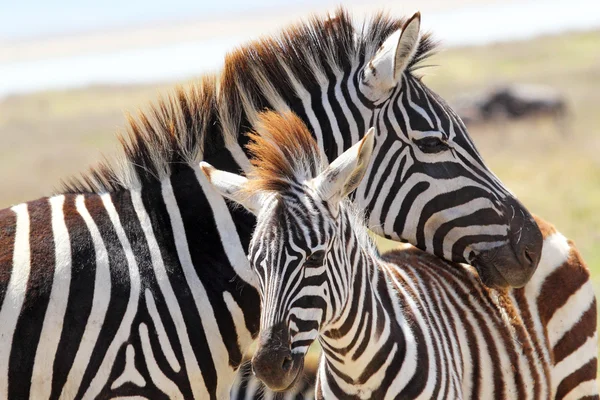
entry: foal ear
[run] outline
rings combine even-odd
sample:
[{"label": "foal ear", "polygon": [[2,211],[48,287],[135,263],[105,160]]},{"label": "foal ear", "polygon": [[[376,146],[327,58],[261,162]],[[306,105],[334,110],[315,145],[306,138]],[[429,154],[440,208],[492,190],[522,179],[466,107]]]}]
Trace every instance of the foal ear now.
[{"label": "foal ear", "polygon": [[357,188],[365,174],[373,151],[374,141],[374,128],[370,128],[363,139],[346,151],[332,162],[328,168],[312,180],[312,184],[323,200],[334,202],[339,201]]},{"label": "foal ear", "polygon": [[386,95],[397,85],[401,78],[402,74],[414,56],[418,47],[419,42],[420,22],[420,13],[417,12],[399,29],[390,35],[384,42],[375,55],[366,65],[363,71],[361,82],[361,91],[372,100],[377,100]]},{"label": "foal ear", "polygon": [[241,189],[247,184],[248,179],[240,175],[216,169],[210,164],[202,161],[199,166],[209,181],[217,191],[223,196],[241,205],[254,214],[257,215],[261,207],[261,199],[259,194],[251,195]]}]

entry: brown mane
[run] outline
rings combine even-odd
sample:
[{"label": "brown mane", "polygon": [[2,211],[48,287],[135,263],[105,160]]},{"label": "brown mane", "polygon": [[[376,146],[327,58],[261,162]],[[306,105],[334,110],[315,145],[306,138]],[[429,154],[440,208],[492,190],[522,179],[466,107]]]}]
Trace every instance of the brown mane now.
[{"label": "brown mane", "polygon": [[[340,7],[330,18],[313,17],[307,22],[291,25],[279,34],[251,42],[227,55],[221,76],[207,75],[188,89],[178,88],[175,93],[151,106],[148,111],[138,113],[137,118],[129,118],[127,135],[119,137],[123,150],[123,157],[115,163],[104,162],[80,178],[71,180],[62,187],[67,193],[104,192],[135,188],[147,182],[157,182],[176,172],[178,168],[196,164],[228,143],[238,142],[239,133],[255,126],[260,110],[271,109],[282,112],[288,111],[299,104],[298,88],[309,90],[326,84],[337,75],[349,73],[354,66],[372,57],[385,39],[404,24],[406,18],[393,18],[381,12],[356,29],[349,13]],[[417,52],[408,68],[408,73],[414,71],[424,59],[432,53],[436,45],[426,33],[421,39]]]},{"label": "brown mane", "polygon": [[290,187],[291,184],[300,182],[314,177],[325,168],[326,162],[324,156],[322,156],[315,140],[302,120],[292,112],[279,113],[271,111],[267,111],[259,114],[256,131],[249,133],[250,142],[247,146],[252,158],[251,162],[254,167],[248,175],[249,181],[244,189],[251,193],[257,191],[273,191],[280,192]]}]

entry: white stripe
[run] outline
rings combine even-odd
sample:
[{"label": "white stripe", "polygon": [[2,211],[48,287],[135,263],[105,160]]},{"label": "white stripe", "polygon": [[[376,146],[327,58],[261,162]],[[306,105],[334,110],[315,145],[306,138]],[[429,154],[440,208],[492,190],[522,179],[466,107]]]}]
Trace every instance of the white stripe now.
[{"label": "white stripe", "polygon": [[[352,102],[357,108],[361,114],[366,130],[370,128],[369,124],[371,119],[373,115],[373,111],[369,108],[364,106],[362,102],[358,96],[358,87],[354,83],[354,78],[358,68],[362,68],[362,65],[358,63],[355,63],[355,66],[353,66],[348,79],[348,84],[347,88]],[[359,136],[367,132],[358,132]]]},{"label": "white stripe", "polygon": [[[191,385],[192,391],[195,398],[201,398],[209,396],[196,358],[188,336],[185,322],[177,298],[171,285],[169,279],[160,250],[158,243],[154,234],[150,219],[144,207],[139,191],[131,191],[132,202],[148,244],[153,268],[157,281],[170,315],[173,320],[178,337],[181,346],[188,379]],[[175,199],[170,198],[172,202]]]},{"label": "white stripe", "polygon": [[96,263],[94,290],[93,295],[92,306],[81,341],[61,394],[61,399],[73,398],[77,393],[87,366],[92,355],[94,347],[99,336],[105,319],[110,299],[111,289],[111,281],[108,254],[104,243],[100,233],[94,221],[85,205],[85,195],[78,195],[75,202],[77,211],[83,219],[91,236],[95,252],[95,265]]},{"label": "white stripe", "polygon": [[[394,159],[389,161],[395,163],[378,193],[376,194],[377,198],[376,202],[369,217],[369,228],[380,234],[387,233],[391,233],[386,229],[387,219],[384,223],[382,213],[383,205],[387,197],[393,195],[390,191],[396,180],[398,170],[403,159],[406,158],[406,163],[410,163],[409,151],[407,148]],[[375,181],[371,188],[373,194],[377,189],[377,184]],[[401,197],[396,196],[395,201],[401,201]],[[386,166],[381,165],[379,168],[384,169],[388,167]],[[394,214],[394,218],[396,218],[398,214]],[[385,151],[382,149],[378,149],[378,151]],[[364,178],[362,182],[367,182]],[[390,215],[388,211],[388,216]]]},{"label": "white stripe", "polygon": [[[430,396],[433,392],[436,380],[438,379],[438,371],[436,371],[435,358],[437,355],[432,343],[433,335],[431,331],[431,327],[420,310],[420,306],[416,302],[414,296],[408,294],[405,287],[409,285],[415,293],[420,293],[422,289],[417,289],[416,285],[422,286],[420,279],[416,283],[403,271],[390,264],[382,263],[381,266],[387,279],[394,285],[392,292],[397,291],[399,298],[405,298],[406,302],[402,306],[399,301],[393,301],[394,313],[404,333],[404,337],[407,344],[404,362],[390,386],[396,388],[398,394],[404,388],[415,374],[418,367],[416,338],[413,331],[403,316],[403,307],[414,311],[414,324],[417,324],[423,333],[423,338],[427,350],[428,362],[427,383],[422,392],[424,397]],[[401,276],[401,280],[398,279],[395,273]]]},{"label": "white stripe", "polygon": [[252,167],[250,162],[248,158],[237,141],[227,141],[225,145],[226,149],[230,152],[234,160],[242,170],[246,173],[250,171]]},{"label": "white stripe", "polygon": [[126,310],[119,327],[115,335],[95,376],[83,397],[85,399],[91,399],[96,397],[105,385],[108,378],[117,355],[122,346],[129,338],[133,320],[136,314],[140,298],[140,280],[138,267],[129,241],[121,224],[119,216],[112,202],[110,194],[103,194],[101,198],[120,243],[125,253],[128,266],[128,273],[130,281],[130,290],[128,302]]},{"label": "white stripe", "polygon": [[30,399],[49,398],[52,388],[52,379],[55,357],[62,331],[68,301],[71,278],[71,266],[72,262],[70,241],[63,210],[65,195],[53,197],[49,200],[52,218],[52,230],[54,238],[55,254],[55,265],[50,298],[46,311],[42,329],[38,343],[31,380]]},{"label": "white stripe", "polygon": [[548,339],[550,343],[550,347],[553,348],[561,338],[571,330],[593,303],[595,296],[592,281],[588,279],[575,293],[570,296],[564,305],[555,312],[547,323]]},{"label": "white stripe", "polygon": [[551,371],[551,376],[554,387],[555,385],[555,390],[562,380],[577,370],[591,360],[597,357],[598,345],[598,335],[596,332],[593,336],[588,338],[580,347],[554,366]]},{"label": "white stripe", "polygon": [[282,61],[281,65],[287,73],[290,84],[294,87],[297,97],[301,100],[302,106],[310,125],[314,131],[318,146],[324,156],[323,134],[320,127],[319,120],[316,116],[312,108],[311,93],[307,91],[301,83],[297,80],[295,76],[286,64]]},{"label": "white stripe", "polygon": [[588,396],[597,396],[599,392],[598,391],[598,383],[596,379],[595,379],[584,382],[582,382],[564,397],[563,400],[577,400],[583,397]]},{"label": "white stripe", "polygon": [[[481,209],[492,208],[493,204],[489,199],[481,197],[477,197],[465,203],[452,207],[444,209],[431,215],[424,225],[425,240],[426,252],[433,254],[433,247],[434,249],[433,239],[440,226],[447,222],[458,218],[462,216],[470,215]],[[431,233],[430,236],[426,234]]]},{"label": "white stripe", "polygon": [[0,353],[0,398],[4,399],[8,399],[8,384],[9,362],[15,328],[17,323],[24,300],[30,272],[30,245],[29,241],[30,223],[27,204],[21,204],[10,208],[16,215],[16,231],[14,241],[13,260],[12,271],[0,313]]},{"label": "white stripe", "polygon": [[141,323],[138,329],[139,329],[140,340],[143,353],[151,380],[157,387],[160,390],[172,399],[183,399],[184,397],[175,383],[165,376],[156,362],[149,339],[148,329],[145,323]]},{"label": "white stripe", "polygon": [[[366,207],[374,196],[378,196],[376,206],[381,207],[393,182],[393,180],[389,180],[388,190],[384,191],[376,191],[377,187],[382,178],[384,172],[393,157],[395,162],[399,162],[402,158],[409,153],[406,152],[396,155],[396,151],[401,147],[401,141],[394,141],[390,147],[386,149],[381,148],[380,143],[383,143],[385,139],[384,135],[379,135],[379,132],[376,132],[378,142],[376,152],[384,152],[385,156],[378,165],[374,162],[370,162],[364,179],[361,182],[357,190],[355,203],[359,202],[358,205],[362,208]],[[373,173],[372,169],[376,170],[371,187],[371,192],[366,192],[368,181]],[[380,210],[376,213],[379,214]]]},{"label": "white stripe", "polygon": [[[551,235],[544,240],[540,261],[533,277],[526,285],[524,289],[528,307],[532,316],[539,315],[537,300],[542,286],[548,276],[568,259],[570,252],[570,247],[565,237],[558,232]],[[546,338],[547,334],[546,327],[542,323],[539,317],[534,317],[532,320],[535,332],[530,333],[539,338]],[[551,358],[548,346],[541,346],[541,356],[544,364],[551,363]]]},{"label": "white stripe", "polygon": [[[474,226],[456,227],[450,229],[444,238],[443,245],[444,258],[448,260],[452,260],[452,249],[455,243],[462,238],[474,235],[490,235],[507,236],[507,225],[491,225]],[[502,245],[497,241],[492,242],[483,242],[473,243],[465,248],[465,253],[470,253],[469,249],[473,250],[475,248],[479,251],[490,249]],[[417,226],[409,223],[404,226]]]},{"label": "white stripe", "polygon": [[[350,134],[350,144],[352,145],[358,142],[360,136],[367,132],[358,132],[358,128],[354,117],[350,109],[347,104],[346,99],[341,88],[342,83],[345,74],[341,73],[336,75],[335,96],[346,119],[348,124],[348,128],[349,132],[345,132],[346,135]],[[348,77],[351,79],[351,76]],[[358,103],[357,106],[358,109]]]},{"label": "white stripe", "polygon": [[256,288],[258,287],[256,275],[251,268],[246,254],[240,240],[240,237],[230,212],[224,199],[216,190],[202,171],[197,165],[195,169],[195,174],[210,205],[222,245],[229,262],[235,272],[242,280]]},{"label": "white stripe", "polygon": [[[228,353],[222,339],[213,309],[203,284],[196,273],[195,267],[192,261],[184,225],[173,191],[170,181],[164,181],[162,185],[162,191],[173,230],[177,252],[183,271],[184,275],[189,287],[202,323],[202,328],[205,333],[212,360],[219,377],[218,382],[217,395],[222,391],[227,392],[234,377],[234,370],[228,363]],[[201,383],[204,390],[207,390],[203,379],[201,382],[189,382],[195,387],[194,383]],[[205,398],[209,395],[199,396],[194,393],[196,398]],[[220,210],[213,209],[216,218]],[[210,265],[203,265],[198,268],[210,268]],[[202,389],[193,388],[194,392]],[[204,174],[200,172],[201,176],[205,179]],[[228,236],[234,236],[231,232]],[[228,211],[227,215],[231,218]],[[224,203],[222,197],[220,200]]]},{"label": "white stripe", "polygon": [[179,372],[181,367],[175,355],[157,308],[154,298],[149,288],[146,288],[145,293],[145,297],[147,308],[156,330],[161,349],[170,366],[174,372]]},{"label": "white stripe", "polygon": [[330,82],[328,81],[321,86],[321,98],[322,106],[327,116],[327,118],[330,123],[333,138],[335,142],[337,148],[337,152],[336,157],[342,154],[344,150],[342,133],[340,131],[336,116],[333,111],[329,100],[328,91],[329,86]]},{"label": "white stripe", "polygon": [[244,351],[251,346],[254,341],[250,332],[245,328],[246,326],[245,318],[242,310],[229,292],[223,292],[223,299],[235,324],[236,332],[238,339],[238,343],[243,352]]}]

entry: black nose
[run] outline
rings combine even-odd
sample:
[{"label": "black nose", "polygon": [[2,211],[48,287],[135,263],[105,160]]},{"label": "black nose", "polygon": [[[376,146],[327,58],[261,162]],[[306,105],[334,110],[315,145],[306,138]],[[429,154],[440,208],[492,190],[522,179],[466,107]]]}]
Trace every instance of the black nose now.
[{"label": "black nose", "polygon": [[516,217],[511,221],[509,239],[514,252],[519,262],[525,270],[530,270],[531,274],[535,271],[541,257],[543,242],[542,234],[537,224],[531,215],[528,213],[518,218]]},{"label": "black nose", "polygon": [[522,287],[527,283],[535,271],[541,257],[543,244],[542,234],[533,217],[518,200],[509,197],[504,204],[506,208],[505,213],[509,227],[507,244],[479,253],[472,263],[478,270],[484,284],[493,287]]},{"label": "black nose", "polygon": [[275,387],[280,386],[279,382],[290,370],[292,366],[292,355],[289,347],[285,347],[281,347],[273,348],[274,347],[268,348],[262,347],[261,351],[257,351],[252,361],[253,370],[255,375],[266,384],[270,387]]},{"label": "black nose", "polygon": [[303,366],[302,357],[298,360],[292,355],[290,346],[288,329],[284,324],[280,323],[275,325],[269,329],[261,330],[257,349],[252,360],[253,373],[273,391],[284,391],[290,388],[295,382]]}]

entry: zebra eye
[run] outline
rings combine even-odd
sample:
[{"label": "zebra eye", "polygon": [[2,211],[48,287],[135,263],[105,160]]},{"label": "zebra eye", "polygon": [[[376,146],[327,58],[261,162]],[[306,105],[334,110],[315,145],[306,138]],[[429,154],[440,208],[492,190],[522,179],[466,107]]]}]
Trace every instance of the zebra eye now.
[{"label": "zebra eye", "polygon": [[432,136],[419,139],[413,139],[413,143],[415,143],[419,148],[419,149],[425,153],[431,154],[438,153],[445,150],[450,149],[447,143],[438,137]]},{"label": "zebra eye", "polygon": [[305,264],[306,266],[313,267],[319,267],[323,264],[325,255],[325,251],[322,250],[318,250],[307,257]]}]

